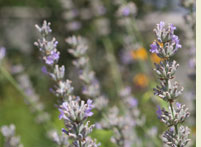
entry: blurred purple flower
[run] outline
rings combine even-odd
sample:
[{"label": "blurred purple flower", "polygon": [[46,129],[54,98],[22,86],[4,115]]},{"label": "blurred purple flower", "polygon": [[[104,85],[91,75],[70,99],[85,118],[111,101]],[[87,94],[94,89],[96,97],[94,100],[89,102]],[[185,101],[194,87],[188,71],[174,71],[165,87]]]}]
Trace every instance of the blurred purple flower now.
[{"label": "blurred purple flower", "polygon": [[54,61],[59,59],[59,52],[53,51],[51,51],[50,55],[45,58],[45,60],[46,64],[50,65],[54,64]]},{"label": "blurred purple flower", "polygon": [[153,53],[158,53],[158,48],[156,42],[154,42],[149,46],[151,47],[150,52]]},{"label": "blurred purple flower", "polygon": [[179,110],[181,108],[181,104],[178,102],[177,101],[176,105]]},{"label": "blurred purple flower", "polygon": [[44,74],[48,74],[48,72],[46,66],[43,66],[41,69],[41,70]]},{"label": "blurred purple flower", "polygon": [[166,22],[160,21],[159,26],[159,28],[162,32],[163,27],[164,29],[165,24],[165,23]]},{"label": "blurred purple flower", "polygon": [[0,60],[1,60],[5,57],[6,51],[7,50],[3,47],[0,47]]},{"label": "blurred purple flower", "polygon": [[68,103],[67,102],[63,102],[61,106],[61,108],[59,108],[60,113],[59,118],[60,119],[67,119],[67,117],[65,115],[64,111],[68,111]]},{"label": "blurred purple flower", "polygon": [[172,40],[175,44],[176,45],[176,49],[183,47],[181,45],[180,43],[179,45],[180,41],[178,37],[179,36],[173,35],[172,36]]},{"label": "blurred purple flower", "polygon": [[62,132],[63,132],[68,135],[68,131],[63,128],[62,127]]},{"label": "blurred purple flower", "polygon": [[159,105],[157,106],[158,110],[156,112],[158,119],[160,119],[162,114],[162,112],[160,106]]},{"label": "blurred purple flower", "polygon": [[138,100],[134,98],[130,98],[132,99],[129,99],[129,104],[133,107],[137,106],[138,104]]},{"label": "blurred purple flower", "polygon": [[93,115],[93,112],[90,111],[94,108],[94,104],[93,106],[92,101],[93,100],[89,99],[87,101],[87,109],[85,111],[85,115],[88,117]]},{"label": "blurred purple flower", "polygon": [[127,7],[125,7],[122,12],[124,16],[128,16],[130,13],[130,9]]},{"label": "blurred purple flower", "polygon": [[170,30],[173,35],[174,30],[176,30],[176,28],[172,23],[170,26]]},{"label": "blurred purple flower", "polygon": [[123,64],[130,64],[133,60],[132,55],[131,57],[130,51],[122,51],[120,55],[121,60]]}]

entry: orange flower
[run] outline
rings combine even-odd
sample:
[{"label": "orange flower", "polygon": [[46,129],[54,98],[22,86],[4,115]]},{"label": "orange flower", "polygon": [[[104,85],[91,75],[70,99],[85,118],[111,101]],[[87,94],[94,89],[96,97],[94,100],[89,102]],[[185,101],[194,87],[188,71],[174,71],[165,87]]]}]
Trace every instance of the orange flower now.
[{"label": "orange flower", "polygon": [[147,56],[147,52],[145,48],[142,47],[136,50],[131,51],[131,55],[133,59],[138,60],[138,59],[141,60],[146,60],[148,55]]},{"label": "orange flower", "polygon": [[140,73],[141,74],[136,74],[138,75],[134,76],[133,81],[135,85],[141,88],[144,88],[148,86],[149,81],[148,77],[144,74]]},{"label": "orange flower", "polygon": [[159,62],[163,60],[163,59],[159,57],[158,57],[156,53],[152,53],[154,54],[151,54],[151,61],[158,64],[159,63],[161,63]]}]

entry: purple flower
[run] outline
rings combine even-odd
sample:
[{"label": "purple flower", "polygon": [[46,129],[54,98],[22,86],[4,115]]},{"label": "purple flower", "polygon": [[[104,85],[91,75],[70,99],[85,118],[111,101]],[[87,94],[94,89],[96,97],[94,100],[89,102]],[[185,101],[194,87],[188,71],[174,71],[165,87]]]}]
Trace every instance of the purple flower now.
[{"label": "purple flower", "polygon": [[68,131],[63,128],[62,127],[62,132],[63,132],[68,135]]},{"label": "purple flower", "polygon": [[174,127],[170,127],[169,131],[174,132]]},{"label": "purple flower", "polygon": [[67,119],[65,115],[64,111],[68,111],[68,102],[63,102],[60,108],[59,109],[60,112],[59,119]]},{"label": "purple flower", "polygon": [[85,111],[85,116],[87,116],[88,117],[93,115],[93,112],[90,111],[94,108],[94,104],[93,106],[92,101],[93,100],[89,99],[87,101],[87,109]]},{"label": "purple flower", "polygon": [[59,58],[59,52],[53,51],[51,51],[51,55],[54,60],[58,60]]},{"label": "purple flower", "polygon": [[122,12],[124,16],[128,16],[130,13],[130,9],[127,7],[125,7]]},{"label": "purple flower", "polygon": [[41,70],[44,74],[48,74],[48,72],[46,66],[43,66],[41,69]]},{"label": "purple flower", "polygon": [[59,52],[53,51],[51,51],[51,54],[45,58],[45,60],[46,64],[51,65],[55,62],[54,61],[59,59]]},{"label": "purple flower", "polygon": [[64,118],[66,118],[65,115],[64,111],[61,109],[59,109],[60,113],[59,118],[60,120]]},{"label": "purple flower", "polygon": [[161,30],[161,32],[164,26],[165,26],[165,22],[161,21],[160,22],[158,25],[159,25],[159,30]]},{"label": "purple flower", "polygon": [[6,53],[6,49],[4,47],[0,47],[0,60],[3,59]]},{"label": "purple flower", "polygon": [[49,56],[45,59],[45,63],[49,65],[52,65],[54,63],[54,59],[51,57],[53,56]]},{"label": "purple flower", "polygon": [[137,106],[138,104],[138,100],[134,98],[130,98],[132,99],[129,99],[129,104],[133,107]]},{"label": "purple flower", "polygon": [[159,52],[158,49],[156,42],[154,42],[149,46],[151,47],[150,52],[153,53],[158,53]]},{"label": "purple flower", "polygon": [[180,109],[181,108],[181,104],[178,102],[176,103],[177,109]]},{"label": "purple flower", "polygon": [[132,56],[131,55],[130,51],[125,50],[127,51],[122,51],[120,55],[121,60],[123,64],[130,64],[133,60]]},{"label": "purple flower", "polygon": [[178,37],[179,36],[173,35],[172,36],[172,40],[175,44],[176,45],[176,49],[183,47],[181,45],[180,43],[179,45],[180,41]]},{"label": "purple flower", "polygon": [[174,30],[176,30],[176,27],[172,24],[170,24],[170,30],[173,35]]},{"label": "purple flower", "polygon": [[160,106],[157,106],[158,110],[156,112],[158,119],[160,119],[162,114],[162,112]]}]

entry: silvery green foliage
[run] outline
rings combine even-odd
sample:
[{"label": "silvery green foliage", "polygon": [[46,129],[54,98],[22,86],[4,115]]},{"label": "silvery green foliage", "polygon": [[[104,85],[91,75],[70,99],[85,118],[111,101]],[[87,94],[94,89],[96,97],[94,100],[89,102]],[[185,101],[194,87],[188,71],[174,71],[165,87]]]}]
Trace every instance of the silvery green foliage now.
[{"label": "silvery green foliage", "polygon": [[164,60],[159,63],[161,64],[155,64],[155,68],[154,70],[158,76],[159,81],[160,79],[160,84],[155,88],[154,89],[154,94],[158,96],[169,104],[169,109],[162,108],[158,107],[158,109],[157,113],[158,117],[163,123],[167,125],[168,129],[168,130],[163,133],[162,138],[163,141],[166,146],[177,147],[182,147],[186,145],[189,141],[188,137],[189,133],[189,129],[186,127],[181,126],[181,125],[190,114],[187,107],[177,102],[175,105],[175,102],[182,93],[183,89],[182,87],[181,89],[178,82],[174,82],[174,84],[172,84],[174,77],[174,75],[179,65],[174,61],[173,61],[169,58],[175,54],[175,53],[181,46],[179,43],[179,37],[174,34],[174,30],[176,29],[173,24],[169,24],[167,27],[164,22],[160,22],[154,30],[155,34],[156,34],[157,40],[152,43],[150,47],[151,47],[150,52],[155,53]]},{"label": "silvery green foliage", "polygon": [[188,111],[188,107],[187,109],[185,105],[180,105],[182,104],[177,103],[178,106],[176,106],[176,109],[173,109],[173,113],[171,113],[171,109],[170,106],[168,111],[167,112],[164,108],[160,111],[162,111],[162,115],[160,117],[161,121],[165,123],[168,126],[174,126],[180,123],[183,123],[188,116],[189,118],[190,113]]},{"label": "silvery green foliage", "polygon": [[11,124],[12,125],[6,126],[6,125],[1,127],[1,132],[5,139],[4,147],[23,147],[23,146],[20,141],[20,137],[15,135],[15,125]]},{"label": "silvery green foliage", "polygon": [[178,82],[175,81],[173,85],[170,80],[170,79],[166,80],[161,80],[160,85],[157,85],[156,88],[152,89],[154,90],[154,95],[156,95],[163,99],[164,100],[168,102],[176,100],[182,93],[183,91],[183,87],[180,88],[180,84],[179,86]]},{"label": "silvery green foliage", "polygon": [[87,97],[93,98],[94,99],[96,108],[100,110],[101,109],[106,106],[108,102],[107,98],[103,95],[101,93],[100,86],[99,82],[95,76],[95,72],[91,70],[90,66],[89,59],[86,52],[88,48],[87,41],[83,38],[79,36],[78,37],[74,36],[70,37],[69,36],[66,40],[67,43],[73,47],[67,51],[71,54],[76,58],[73,62],[74,65],[80,70],[79,74],[79,78],[83,81],[83,88],[82,93]]},{"label": "silvery green foliage", "polygon": [[155,64],[155,67],[157,68],[153,69],[156,73],[160,79],[172,79],[174,74],[175,74],[176,71],[179,66],[179,64],[174,60],[171,62],[170,62],[166,60],[165,61],[160,63],[159,65],[157,64]]},{"label": "silvery green foliage", "polygon": [[[46,74],[47,74],[54,80],[56,84],[52,90],[55,94],[58,97],[62,99],[60,103],[61,103],[59,107],[60,114],[59,118],[64,120],[65,125],[66,129],[63,129],[63,132],[67,135],[69,139],[72,139],[72,143],[68,145],[74,147],[87,147],[89,146],[94,147],[99,146],[91,139],[86,139],[90,137],[86,136],[91,132],[94,126],[95,125],[89,125],[89,121],[87,121],[87,118],[93,115],[93,112],[91,112],[94,107],[93,103],[92,105],[92,100],[88,99],[86,104],[85,102],[80,100],[80,98],[73,95],[73,88],[71,85],[71,81],[67,79],[66,81],[64,77],[65,71],[63,64],[60,68],[58,64],[57,66],[60,52],[57,49],[57,45],[58,43],[55,38],[49,41],[47,39],[48,36],[51,31],[50,27],[50,23],[47,23],[45,20],[41,28],[37,24],[36,27],[41,34],[42,38],[38,40],[39,41],[34,44],[40,49],[42,56],[42,58],[47,66],[47,68],[43,66],[42,71]],[[59,141],[59,136],[52,133],[53,139],[58,145],[60,144],[67,143],[61,137]],[[49,71],[47,69],[48,67]]]},{"label": "silvery green foliage", "polygon": [[29,105],[32,112],[36,114],[36,121],[39,123],[43,123],[49,121],[50,117],[48,113],[46,111],[45,113],[45,108],[44,104],[40,101],[40,97],[36,93],[29,78],[27,74],[24,73],[24,69],[22,65],[16,65],[12,67],[12,73],[15,75],[20,87],[24,92],[28,100],[25,99],[25,103]]},{"label": "silvery green foliage", "polygon": [[162,136],[162,139],[164,143],[168,146],[175,147],[183,147],[187,145],[190,140],[188,137],[190,133],[190,131],[188,127],[180,126],[180,127],[177,134],[174,127],[169,128]]}]

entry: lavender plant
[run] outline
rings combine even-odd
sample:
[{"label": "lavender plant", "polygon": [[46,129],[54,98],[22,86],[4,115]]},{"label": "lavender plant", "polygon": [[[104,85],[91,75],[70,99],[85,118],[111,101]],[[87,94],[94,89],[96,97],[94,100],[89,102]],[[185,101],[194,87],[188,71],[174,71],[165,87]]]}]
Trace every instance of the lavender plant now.
[{"label": "lavender plant", "polygon": [[164,60],[157,64],[155,62],[155,68],[154,70],[160,81],[160,83],[154,90],[154,94],[158,96],[168,104],[168,109],[163,108],[159,108],[157,112],[158,118],[169,128],[162,134],[162,140],[166,146],[177,147],[182,147],[187,145],[190,140],[188,137],[190,133],[190,129],[188,127],[184,127],[182,124],[189,115],[188,108],[184,105],[177,102],[178,98],[183,92],[183,87],[180,86],[178,82],[175,81],[174,84],[172,83],[174,78],[175,73],[179,65],[176,61],[171,59],[171,58],[181,46],[179,38],[173,33],[176,28],[173,24],[164,25],[166,24],[161,21],[154,30],[157,38],[151,45],[150,53],[155,53]]},{"label": "lavender plant", "polygon": [[90,62],[86,52],[88,48],[87,42],[83,37],[77,36],[79,37],[71,36],[73,37],[68,37],[66,40],[67,43],[73,47],[67,51],[71,54],[76,58],[73,62],[73,63],[79,70],[79,77],[83,83],[83,87],[82,94],[86,96],[87,97],[93,98],[95,101],[95,108],[99,109],[100,110],[106,106],[107,106],[108,100],[105,96],[101,94],[100,85],[98,80],[95,76],[95,73],[91,68]]},{"label": "lavender plant", "polygon": [[[91,111],[93,108],[92,100],[88,99],[86,104],[83,100],[82,102],[79,97],[73,95],[73,88],[71,85],[71,81],[67,79],[68,80],[64,80],[65,68],[63,65],[59,68],[58,62],[60,53],[57,49],[57,45],[58,43],[55,38],[49,41],[48,38],[49,33],[52,31],[50,27],[50,23],[45,22],[44,20],[42,27],[39,27],[37,24],[36,27],[41,34],[41,39],[34,43],[39,49],[41,52],[42,58],[47,67],[43,67],[43,72],[47,74],[54,80],[56,84],[52,90],[57,97],[61,98],[61,103],[58,107],[60,114],[59,119],[63,119],[65,124],[66,129],[62,129],[62,130],[68,137],[70,141],[69,142],[69,146],[82,147],[96,147],[100,145],[95,143],[97,142],[88,136],[94,127],[94,125],[89,125],[89,121],[86,119],[94,114]],[[54,134],[54,141],[55,139],[58,144],[67,144],[65,140],[61,138],[59,142],[58,140],[58,136]]]},{"label": "lavender plant", "polygon": [[1,127],[1,132],[5,139],[3,140],[5,140],[4,147],[23,147],[22,143],[21,145],[20,137],[15,135],[15,125],[12,124],[8,126],[5,125]]}]

